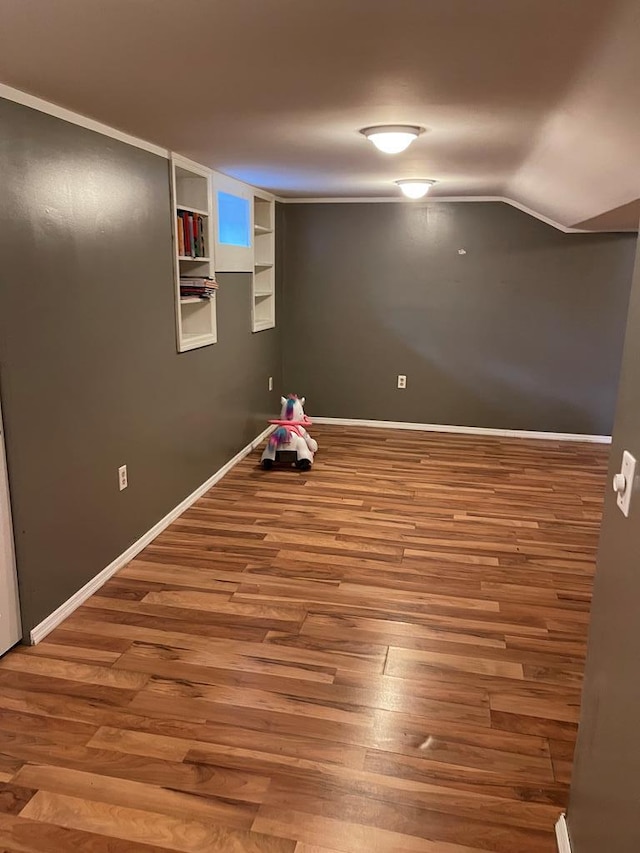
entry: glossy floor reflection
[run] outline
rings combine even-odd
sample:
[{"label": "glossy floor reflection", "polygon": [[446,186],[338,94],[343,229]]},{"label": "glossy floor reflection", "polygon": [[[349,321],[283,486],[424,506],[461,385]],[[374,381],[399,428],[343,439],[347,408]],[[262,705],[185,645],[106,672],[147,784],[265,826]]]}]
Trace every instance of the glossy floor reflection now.
[{"label": "glossy floor reflection", "polygon": [[479,853],[555,853],[554,822],[566,801],[577,724],[589,607],[608,449],[591,445],[323,426],[313,428],[321,447],[311,472],[257,469],[258,452],[243,462],[35,649],[18,648],[0,661],[0,849],[10,851],[113,853],[180,851],[299,853]]}]

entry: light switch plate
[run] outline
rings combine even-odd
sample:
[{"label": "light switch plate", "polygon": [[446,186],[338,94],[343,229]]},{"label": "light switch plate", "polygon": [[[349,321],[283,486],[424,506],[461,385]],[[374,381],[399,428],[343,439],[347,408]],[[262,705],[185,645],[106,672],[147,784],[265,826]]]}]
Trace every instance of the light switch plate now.
[{"label": "light switch plate", "polygon": [[634,488],[636,465],[636,459],[628,451],[624,451],[621,470],[620,472],[625,479],[625,487],[623,491],[618,492],[617,499],[617,504],[622,513],[627,517],[629,516],[631,498]]}]

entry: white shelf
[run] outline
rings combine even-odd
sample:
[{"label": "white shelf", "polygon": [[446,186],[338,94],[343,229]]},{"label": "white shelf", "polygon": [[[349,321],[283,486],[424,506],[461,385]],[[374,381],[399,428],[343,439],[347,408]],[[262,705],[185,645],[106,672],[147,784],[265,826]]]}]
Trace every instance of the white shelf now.
[{"label": "white shelf", "polygon": [[210,170],[176,155],[172,156],[172,166],[174,197],[174,203],[177,208],[185,209],[191,211],[205,211],[209,216],[211,211],[211,204],[209,184]]},{"label": "white shelf", "polygon": [[270,329],[275,327],[275,321],[269,320],[264,321],[258,321],[254,323],[253,331],[258,332]]},{"label": "white shelf", "polygon": [[252,293],[252,332],[258,332],[273,328],[275,324],[275,206],[273,198],[254,193],[253,200],[253,216],[254,234],[253,245],[254,259]]},{"label": "white shelf", "polygon": [[[171,185],[174,209],[173,228],[175,267],[175,299],[177,350],[183,352],[214,344],[217,340],[217,302],[215,294],[210,298],[202,298],[197,296],[181,297],[180,278],[185,275],[209,277],[214,275],[213,254],[212,209],[210,170],[176,155],[172,155],[171,170]],[[178,255],[177,214],[180,210],[203,217],[204,227],[204,244],[205,256]]]},{"label": "white shelf", "polygon": [[207,335],[183,335],[181,350],[180,351],[182,352],[217,343],[217,339],[215,333],[211,333]]},{"label": "white shelf", "polygon": [[177,204],[176,207],[176,211],[180,211],[190,213],[194,213],[206,217],[210,215],[208,211],[203,209],[198,209],[192,206]]}]

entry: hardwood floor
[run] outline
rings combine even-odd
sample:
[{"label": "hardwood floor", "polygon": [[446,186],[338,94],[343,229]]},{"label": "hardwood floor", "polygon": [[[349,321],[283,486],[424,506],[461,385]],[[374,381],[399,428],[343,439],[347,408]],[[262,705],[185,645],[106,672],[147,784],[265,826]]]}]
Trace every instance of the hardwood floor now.
[{"label": "hardwood floor", "polygon": [[16,649],[0,661],[0,850],[18,853],[159,853],[163,851],[246,853],[480,853],[555,853],[554,822],[566,803],[577,724],[590,598],[608,449],[601,446],[324,426],[312,430],[322,446],[312,472],[258,470],[258,453],[245,460],[37,647]]}]

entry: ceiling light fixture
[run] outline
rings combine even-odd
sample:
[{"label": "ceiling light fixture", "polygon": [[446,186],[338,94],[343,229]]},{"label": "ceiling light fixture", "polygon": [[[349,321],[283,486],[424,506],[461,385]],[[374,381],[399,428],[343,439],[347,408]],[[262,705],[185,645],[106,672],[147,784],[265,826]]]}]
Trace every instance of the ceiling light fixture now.
[{"label": "ceiling light fixture", "polygon": [[385,125],[364,128],[360,132],[376,146],[383,153],[394,154],[404,151],[420,134],[424,132],[424,128],[418,126],[402,125]]},{"label": "ceiling light fixture", "polygon": [[431,187],[436,183],[434,180],[422,179],[407,179],[405,180],[399,180],[395,182],[400,188],[404,195],[412,199],[418,199],[424,197],[429,191]]}]

